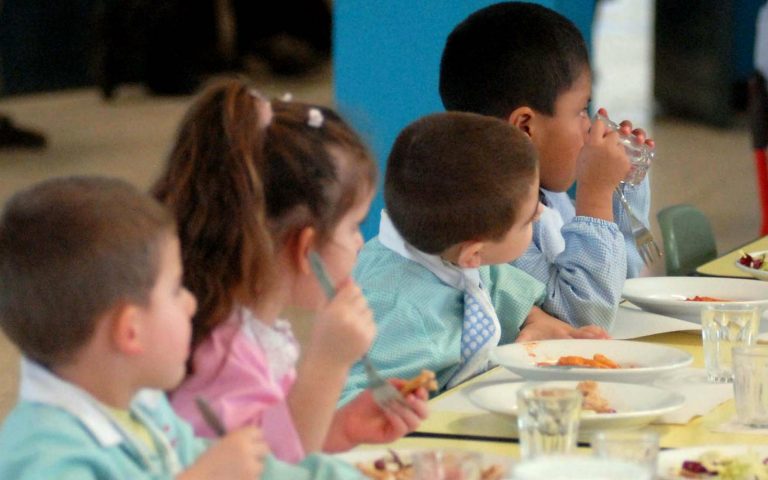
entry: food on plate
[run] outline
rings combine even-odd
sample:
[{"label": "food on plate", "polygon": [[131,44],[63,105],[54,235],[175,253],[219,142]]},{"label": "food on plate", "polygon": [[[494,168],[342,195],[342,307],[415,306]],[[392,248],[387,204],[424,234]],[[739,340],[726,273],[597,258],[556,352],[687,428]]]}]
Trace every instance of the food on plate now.
[{"label": "food on plate", "polygon": [[729,302],[733,300],[718,299],[720,298],[718,298],[706,296],[700,296],[696,295],[696,296],[686,298],[685,301],[702,302]]},{"label": "food on plate", "polygon": [[600,394],[599,387],[597,382],[588,380],[579,382],[576,387],[583,395],[582,406],[582,410],[588,410],[593,411],[596,413],[616,413],[616,409],[612,408],[608,400]]},{"label": "food on plate", "polygon": [[739,264],[743,265],[749,268],[758,269],[764,269],[765,263],[765,253],[758,256],[752,256],[747,253],[740,251],[741,256],[738,260]]},{"label": "food on plate", "polygon": [[[386,455],[373,461],[365,462],[359,462],[355,465],[366,477],[376,480],[410,480],[414,478],[414,469],[413,464],[410,460],[390,449]],[[501,480],[505,474],[505,470],[500,464],[493,464],[482,469],[481,473],[480,480]]]},{"label": "food on plate", "polygon": [[729,480],[768,480],[768,457],[763,458],[753,451],[739,455],[727,456],[713,450],[704,453],[694,460],[685,460],[680,467],[674,474],[683,478]]},{"label": "food on plate", "polygon": [[406,396],[418,389],[418,388],[423,387],[427,389],[427,391],[435,391],[438,387],[435,374],[433,371],[423,369],[421,373],[411,379],[406,381],[399,389],[402,395]]},{"label": "food on plate", "polygon": [[592,359],[576,355],[562,356],[555,363],[549,362],[540,362],[536,364],[539,366],[568,366],[585,368],[614,369],[621,368],[618,364],[603,354],[594,354]]}]

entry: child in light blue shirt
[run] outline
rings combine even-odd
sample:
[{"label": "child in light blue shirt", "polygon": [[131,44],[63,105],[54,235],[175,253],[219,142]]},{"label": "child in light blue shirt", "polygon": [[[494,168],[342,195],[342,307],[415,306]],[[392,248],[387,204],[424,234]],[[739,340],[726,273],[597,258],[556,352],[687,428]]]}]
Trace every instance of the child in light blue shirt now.
[{"label": "child in light blue shirt", "polygon": [[[378,334],[368,356],[385,377],[410,377],[427,368],[436,372],[439,390],[458,384],[489,368],[489,353],[496,345],[513,341],[577,337],[598,338],[606,336],[603,330],[594,326],[577,329],[547,314],[538,307],[546,297],[544,285],[508,263],[529,248],[533,224],[542,210],[538,197],[538,161],[532,144],[519,129],[493,118],[467,113],[446,113],[427,116],[409,125],[398,137],[389,158],[384,193],[387,210],[383,213],[379,236],[368,242],[361,252],[354,274],[374,312]],[[362,366],[354,365],[342,401],[353,397],[368,384]]]},{"label": "child in light blue shirt", "polygon": [[190,319],[196,308],[196,300],[181,284],[182,273],[179,243],[172,217],[161,205],[122,181],[91,177],[76,177],[48,180],[11,198],[0,221],[0,328],[22,352],[19,401],[0,428],[0,478],[17,480],[160,479],[312,479],[361,478],[353,468],[328,458],[312,457],[297,466],[282,463],[269,456],[260,431],[253,426],[235,430],[212,444],[194,436],[191,427],[174,414],[162,391],[176,386],[184,376],[191,332]]}]

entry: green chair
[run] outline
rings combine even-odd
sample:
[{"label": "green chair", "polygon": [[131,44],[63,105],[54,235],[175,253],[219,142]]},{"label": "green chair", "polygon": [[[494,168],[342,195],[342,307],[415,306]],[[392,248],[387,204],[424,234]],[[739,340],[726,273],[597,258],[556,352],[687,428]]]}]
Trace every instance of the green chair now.
[{"label": "green chair", "polygon": [[665,263],[667,276],[692,275],[697,267],[717,257],[716,245],[710,222],[704,214],[694,206],[686,204],[668,206],[657,213],[657,217],[663,238]]}]

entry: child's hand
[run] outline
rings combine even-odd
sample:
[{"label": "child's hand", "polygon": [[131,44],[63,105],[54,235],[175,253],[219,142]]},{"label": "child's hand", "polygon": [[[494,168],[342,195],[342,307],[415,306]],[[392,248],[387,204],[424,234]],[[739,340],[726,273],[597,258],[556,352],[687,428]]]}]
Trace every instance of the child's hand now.
[{"label": "child's hand", "polygon": [[375,325],[372,312],[369,308],[360,288],[353,281],[349,280],[340,285],[334,298],[319,311],[315,319],[309,350],[326,365],[330,362],[341,366],[348,367],[358,360],[368,351],[375,335]]},{"label": "child's hand", "polygon": [[576,328],[558,319],[547,314],[537,307],[534,307],[526,320],[524,325],[517,337],[516,342],[532,341],[550,339],[566,339],[570,338],[593,339],[605,339],[610,338],[607,332],[603,329],[594,325],[578,328]]},{"label": "child's hand", "polygon": [[197,460],[192,466],[177,476],[177,480],[184,480],[221,478],[250,480],[259,479],[263,468],[263,459],[269,452],[268,447],[262,436],[261,430],[256,427],[246,427],[230,433],[211,445]]},{"label": "child's hand", "polygon": [[[371,391],[366,390],[336,412],[324,449],[330,452],[347,450],[361,443],[390,443],[415,430],[428,415],[428,392],[422,387],[405,397],[406,405],[399,405],[395,401],[389,409],[385,410],[375,403]],[[406,381],[401,379],[390,379],[389,382],[399,389]]]},{"label": "child's hand", "polygon": [[577,161],[577,174],[576,211],[577,215],[583,215],[613,221],[612,199],[613,191],[627,175],[630,169],[630,163],[624,147],[620,144],[619,133],[608,129],[602,121],[598,120],[592,124],[586,143],[579,154]]}]

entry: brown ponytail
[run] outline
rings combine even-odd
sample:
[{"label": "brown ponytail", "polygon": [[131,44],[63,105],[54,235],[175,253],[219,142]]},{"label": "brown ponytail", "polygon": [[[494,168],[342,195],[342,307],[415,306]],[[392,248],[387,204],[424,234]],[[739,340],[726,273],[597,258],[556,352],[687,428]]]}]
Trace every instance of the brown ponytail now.
[{"label": "brown ponytail", "polygon": [[[321,242],[326,240],[339,220],[358,200],[372,191],[376,180],[376,165],[359,138],[341,118],[329,109],[293,102],[271,101],[272,115],[249,85],[238,79],[217,80],[204,90],[184,118],[165,170],[152,190],[154,195],[172,211],[178,222],[184,268],[184,283],[198,298],[199,308],[193,320],[192,350],[229,316],[236,303],[252,304],[255,297],[268,292],[276,275],[274,254],[302,228],[313,225]],[[323,120],[320,126],[310,126],[307,116],[310,109],[318,109]]]}]

